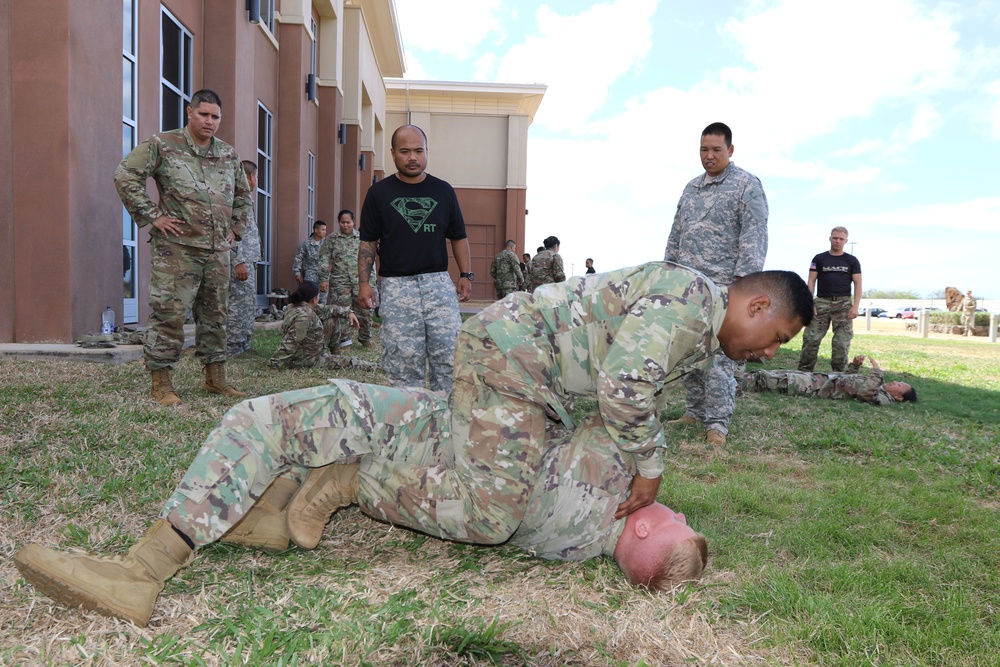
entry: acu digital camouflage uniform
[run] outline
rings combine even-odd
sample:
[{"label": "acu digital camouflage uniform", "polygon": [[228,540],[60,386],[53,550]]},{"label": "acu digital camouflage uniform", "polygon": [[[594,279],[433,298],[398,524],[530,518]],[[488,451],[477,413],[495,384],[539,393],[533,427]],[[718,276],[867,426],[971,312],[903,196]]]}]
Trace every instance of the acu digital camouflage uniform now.
[{"label": "acu digital camouflage uniform", "polygon": [[[318,278],[320,266],[320,252],[323,241],[317,241],[310,235],[298,248],[293,261],[293,273],[304,281],[308,281],[319,282]],[[320,293],[320,303],[325,303],[326,299],[326,293]]]},{"label": "acu digital camouflage uniform", "polygon": [[760,370],[747,374],[742,383],[743,390],[747,392],[773,392],[798,396],[833,399],[852,399],[878,406],[890,405],[897,402],[883,387],[883,371],[874,368],[870,374],[857,374],[861,365],[851,362],[846,372],[838,373],[816,373],[788,370]]},{"label": "acu digital camouflage uniform", "polygon": [[490,274],[493,279],[498,300],[502,299],[510,293],[518,290],[525,283],[525,278],[520,269],[520,263],[514,252],[506,248],[496,255],[491,264]]},{"label": "acu digital camouflage uniform", "polygon": [[[696,269],[718,285],[730,285],[737,276],[744,276],[762,270],[768,247],[767,222],[769,212],[766,197],[759,179],[731,162],[718,176],[713,177],[704,172],[685,186],[679,201],[663,259]],[[728,434],[728,425],[735,407],[736,374],[742,374],[742,363],[738,366],[720,351],[716,354],[713,367],[705,372],[696,371],[686,378],[686,414],[712,429]]]},{"label": "acu digital camouflage uniform", "polygon": [[[167,235],[150,226],[151,266],[149,303],[152,309],[147,325],[148,335],[143,349],[147,370],[170,368],[178,360],[184,339],[183,326],[189,311],[193,311],[196,325],[196,354],[205,365],[225,362],[227,343],[226,330],[227,308],[230,280],[230,251],[227,235],[231,230],[239,240],[252,219],[252,201],[248,183],[240,159],[232,147],[214,136],[206,149],[198,148],[184,128],[157,134],[141,143],[125,157],[115,172],[115,183],[124,206],[139,227],[145,227],[162,215],[180,219],[184,234],[180,236]],[[159,194],[159,203],[154,203],[146,192],[146,180],[154,178]]]},{"label": "acu digital camouflage uniform", "polygon": [[[338,232],[326,237],[321,247],[319,258],[318,283],[328,282],[328,288],[326,302],[332,305],[346,306],[352,309],[359,321],[358,342],[365,344],[372,340],[372,311],[358,305],[358,252],[360,241],[357,229],[346,235]],[[331,349],[335,347],[342,341],[350,339],[352,334],[346,316],[335,319],[335,329],[330,338]],[[369,283],[375,288],[375,278],[374,271]]]},{"label": "acu digital camouflage uniform", "polygon": [[[227,335],[227,357],[237,356],[251,350],[251,336],[257,308],[256,299],[256,265],[261,259],[261,246],[259,233],[255,219],[251,215],[242,240],[235,242],[231,250],[230,269],[230,291],[228,300]],[[247,280],[238,280],[236,276],[236,267],[241,263],[246,264],[249,275]]]},{"label": "acu digital camouflage uniform", "polygon": [[334,305],[322,305],[315,307],[307,303],[291,304],[285,309],[282,328],[283,340],[269,361],[269,366],[276,369],[289,368],[308,368],[315,367],[331,369],[342,369],[351,368],[369,370],[378,369],[376,364],[347,356],[327,354],[327,347],[337,318],[346,316],[351,312],[349,307]]},{"label": "acu digital camouflage uniform", "polygon": [[543,284],[558,283],[566,280],[563,261],[560,255],[549,249],[546,249],[537,253],[531,260],[529,264],[530,284],[528,291],[532,291]]},{"label": "acu digital camouflage uniform", "polygon": [[[716,334],[725,316],[728,293],[695,272],[669,264],[656,263],[604,274],[595,274],[540,288],[534,295],[520,291],[489,307],[463,325],[456,354],[456,378],[449,400],[449,425],[417,423],[438,407],[418,390],[361,386],[371,400],[315,401],[317,388],[245,401],[231,411],[212,435],[162,515],[182,530],[218,525],[218,530],[193,540],[215,539],[240,517],[222,516],[209,496],[220,484],[225,487],[223,505],[244,512],[284,464],[318,466],[358,453],[357,445],[387,437],[440,439],[450,453],[447,462],[419,465],[378,458],[362,460],[358,498],[369,515],[442,538],[484,544],[504,543],[519,528],[532,498],[545,453],[547,425],[552,418],[574,433],[578,427],[570,415],[575,396],[594,398],[596,414],[583,421],[589,429],[599,417],[604,426],[586,436],[603,446],[606,458],[616,448],[635,457],[635,472],[649,479],[662,474],[664,438],[656,412],[656,397],[666,384],[696,366],[709,364],[718,343]],[[411,426],[385,422],[391,407],[400,405]],[[572,524],[577,514],[551,515],[549,525]],[[268,449],[264,454],[248,453],[247,444]],[[260,457],[280,461],[261,467]],[[223,479],[236,475],[250,484]],[[337,380],[331,394],[346,386]],[[424,396],[406,403],[402,397]]]}]

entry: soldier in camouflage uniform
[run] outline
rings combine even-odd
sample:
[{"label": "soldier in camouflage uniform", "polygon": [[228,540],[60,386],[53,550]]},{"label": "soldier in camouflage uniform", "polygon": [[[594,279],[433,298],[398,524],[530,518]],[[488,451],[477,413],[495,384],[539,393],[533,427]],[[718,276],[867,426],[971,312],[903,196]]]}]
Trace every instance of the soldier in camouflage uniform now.
[{"label": "soldier in camouflage uniform", "polygon": [[[225,375],[227,302],[230,282],[230,242],[241,239],[252,219],[252,197],[244,170],[234,149],[214,136],[221,118],[221,100],[212,90],[202,90],[193,94],[186,128],[159,133],[141,143],[125,157],[115,172],[115,183],[125,208],[139,227],[150,226],[151,259],[150,302],[152,312],[147,323],[148,336],[144,348],[145,367],[152,372],[152,397],[165,406],[181,402],[172,385],[170,372],[180,355],[184,340],[183,326],[189,311],[193,311],[196,325],[196,355],[205,365],[205,391],[232,396],[246,396],[228,383]],[[146,192],[146,180],[152,176],[159,192],[159,203],[154,203]]]},{"label": "soldier in camouflage uniform", "polygon": [[[360,242],[360,236],[354,225],[354,212],[346,209],[338,214],[339,233],[328,235],[321,246],[319,263],[318,280],[321,293],[326,292],[328,304],[346,306],[352,309],[360,323],[358,337],[359,343],[364,347],[372,347],[372,312],[360,306],[358,300],[358,265],[357,261]],[[342,341],[350,341],[351,333],[345,316],[334,320],[335,329],[329,339],[332,352]],[[374,291],[374,275],[369,282]]]},{"label": "soldier in camouflage uniform", "polygon": [[[663,259],[698,269],[718,285],[729,285],[741,277],[762,269],[768,246],[767,226],[768,208],[766,197],[759,179],[729,161],[734,149],[731,130],[724,123],[714,123],[704,128],[701,139],[700,154],[705,173],[690,181],[685,187],[679,200]],[[733,361],[719,352],[711,369],[694,371],[685,380],[686,396],[686,414],[674,423],[700,423],[705,427],[707,442],[717,445],[724,444],[728,433],[728,425],[735,408],[736,382],[734,375],[743,371]]]},{"label": "soldier in camouflage uniform", "polygon": [[[251,349],[251,338],[256,311],[256,263],[261,260],[261,247],[259,231],[252,215],[242,240],[234,242],[230,255],[231,280],[227,311],[227,357],[239,356]],[[242,163],[252,194],[256,189],[256,164],[245,159]]]},{"label": "soldier in camouflage uniform", "polygon": [[[153,528],[123,559],[97,559],[30,545],[18,551],[14,563],[29,581],[59,601],[78,604],[145,625],[164,582],[189,561],[193,550],[231,531],[283,470],[297,465],[315,468],[289,504],[287,522],[293,538],[302,546],[294,529],[303,517],[291,511],[317,471],[326,482],[305,498],[320,533],[333,509],[358,500],[369,515],[443,538],[481,544],[505,543],[521,526],[529,506],[539,511],[529,519],[541,522],[520,540],[536,553],[559,557],[606,553],[617,535],[613,553],[630,579],[659,589],[663,549],[646,549],[639,543],[642,533],[661,535],[671,552],[683,542],[693,547],[692,571],[700,572],[706,552],[681,518],[654,503],[663,468],[664,435],[656,413],[656,398],[665,386],[693,367],[710,363],[717,346],[732,358],[769,358],[812,317],[812,300],[802,280],[790,271],[750,275],[729,289],[718,287],[696,272],[668,263],[654,263],[541,287],[533,294],[518,291],[463,324],[456,360],[456,380],[448,402],[448,419],[438,418],[444,406],[432,393],[343,382],[248,400],[231,410],[210,436]],[[532,502],[565,476],[548,474],[537,484],[552,437],[551,420],[612,459],[616,450],[632,455],[635,465],[628,496],[612,513],[605,499],[598,523],[573,521],[560,500]],[[393,437],[403,452],[429,439],[443,452],[420,464],[367,455],[358,466],[342,464]],[[578,425],[570,414],[575,396],[594,398],[596,409]],[[589,492],[573,504],[578,511],[594,511]],[[609,487],[620,492],[625,480],[619,469]],[[634,514],[619,530],[606,524]],[[580,473],[593,473],[605,467],[588,463]],[[653,566],[649,551],[659,554]]]},{"label": "soldier in camouflage uniform", "polygon": [[516,245],[513,240],[508,240],[503,250],[495,256],[490,269],[490,274],[493,279],[498,300],[511,293],[518,290],[525,280],[520,268],[520,264],[514,251]]},{"label": "soldier in camouflage uniform", "polygon": [[[320,259],[320,253],[322,245],[327,234],[327,226],[324,221],[318,220],[313,225],[313,233],[299,246],[293,261],[293,272],[296,280],[300,283],[306,280],[319,283]],[[320,303],[325,303],[326,297],[325,291],[320,298]]]},{"label": "soldier in camouflage uniform", "polygon": [[529,268],[530,278],[530,285],[528,291],[533,291],[538,287],[544,284],[559,283],[566,280],[562,258],[558,254],[560,243],[558,238],[554,236],[545,238],[543,249],[532,258]]},{"label": "soldier in camouflage uniform", "polygon": [[311,368],[344,369],[351,368],[374,371],[378,365],[349,356],[327,354],[330,337],[336,329],[336,319],[343,318],[349,321],[349,326],[358,327],[358,320],[348,306],[318,304],[319,287],[313,281],[304,281],[297,290],[289,296],[290,304],[285,310],[282,327],[283,340],[269,361],[269,366],[275,369],[290,368]]},{"label": "soldier in camouflage uniform", "polygon": [[761,370],[748,374],[743,381],[743,391],[748,392],[772,392],[790,395],[834,399],[851,399],[877,406],[889,405],[902,401],[917,402],[916,392],[908,383],[897,381],[883,384],[883,372],[876,360],[870,359],[873,370],[869,375],[857,373],[866,359],[862,354],[855,357],[845,372],[823,373],[813,373],[789,370]]},{"label": "soldier in camouflage uniform", "polygon": [[977,301],[973,296],[972,290],[968,290],[966,295],[962,300],[959,307],[962,313],[961,320],[962,327],[965,327],[967,336],[972,336],[975,323],[975,313],[977,305]]}]

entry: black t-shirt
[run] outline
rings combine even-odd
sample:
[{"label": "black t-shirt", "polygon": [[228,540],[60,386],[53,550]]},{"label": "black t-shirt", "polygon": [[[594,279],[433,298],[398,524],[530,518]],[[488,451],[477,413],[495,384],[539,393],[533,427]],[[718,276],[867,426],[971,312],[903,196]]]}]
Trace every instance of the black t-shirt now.
[{"label": "black t-shirt", "polygon": [[413,184],[404,182],[393,175],[373,185],[368,192],[362,208],[359,234],[362,241],[379,243],[379,275],[385,277],[403,277],[448,270],[448,253],[446,241],[467,238],[464,221],[455,192],[450,184],[427,173],[423,181]]},{"label": "black t-shirt", "polygon": [[817,271],[817,297],[851,296],[852,284],[852,276],[861,273],[860,264],[856,257],[846,252],[836,256],[827,251],[814,256],[809,271]]}]

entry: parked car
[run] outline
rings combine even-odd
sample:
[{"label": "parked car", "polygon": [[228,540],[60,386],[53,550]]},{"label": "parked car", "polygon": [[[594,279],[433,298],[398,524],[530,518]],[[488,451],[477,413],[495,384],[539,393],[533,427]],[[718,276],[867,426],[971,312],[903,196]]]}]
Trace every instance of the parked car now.
[{"label": "parked car", "polygon": [[[886,310],[878,307],[874,307],[870,309],[872,318],[882,317],[882,313],[888,312]],[[859,308],[858,313],[860,317],[866,316],[868,309],[864,308]]]},{"label": "parked car", "polygon": [[920,306],[908,306],[900,309],[893,314],[893,317],[899,319],[914,319],[918,313],[924,308]]}]

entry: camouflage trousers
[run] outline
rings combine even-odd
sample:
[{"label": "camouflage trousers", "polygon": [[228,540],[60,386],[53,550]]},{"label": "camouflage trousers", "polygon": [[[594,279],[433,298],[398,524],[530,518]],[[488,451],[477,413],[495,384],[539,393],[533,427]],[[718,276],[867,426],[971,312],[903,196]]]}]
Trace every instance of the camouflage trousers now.
[{"label": "camouflage trousers", "polygon": [[720,348],[714,355],[712,367],[706,370],[693,370],[685,376],[686,402],[686,415],[691,417],[702,423],[707,429],[716,430],[728,435],[728,426],[735,408],[736,382],[734,378],[735,362],[727,358]]},{"label": "camouflage trousers", "polygon": [[355,461],[365,454],[359,473],[359,503],[366,514],[441,538],[483,544],[506,542],[522,521],[540,467],[545,438],[546,421],[543,410],[529,402],[491,390],[470,372],[457,380],[449,402],[434,392],[413,388],[393,388],[336,380],[332,384],[246,400],[231,409],[207,439],[160,515],[191,538],[197,547],[213,542],[238,522],[277,476],[288,471],[301,480],[303,468]]},{"label": "camouflage trousers", "polygon": [[518,287],[516,283],[500,283],[494,282],[494,285],[497,296],[497,300],[501,299],[513,292],[517,291]]},{"label": "camouflage trousers", "polygon": [[[335,284],[331,282],[326,297],[326,304],[350,307],[359,320],[358,341],[363,343],[372,340],[372,325],[373,315],[372,311],[361,307],[357,299],[358,295],[358,287],[349,283]],[[338,317],[336,321],[336,328],[330,338],[330,348],[334,348],[342,341],[352,339],[353,333],[347,317]]]},{"label": "camouflage trousers", "polygon": [[842,297],[816,297],[815,302],[816,314],[811,323],[803,332],[803,340],[798,367],[800,371],[812,372],[816,365],[819,346],[832,322],[833,335],[831,357],[831,367],[833,371],[842,372],[847,368],[850,345],[853,337],[853,321],[849,316],[853,303],[852,296]]},{"label": "camouflage trousers", "polygon": [[456,340],[461,323],[455,287],[447,271],[406,277],[384,277],[381,284],[382,294],[380,309],[382,320],[380,336],[383,347],[382,368],[393,386],[426,386],[434,391],[449,392],[452,384]]},{"label": "camouflage trousers", "polygon": [[817,376],[810,372],[789,370],[758,370],[746,375],[742,380],[741,387],[744,392],[770,392],[793,395],[800,395],[815,394],[818,386],[822,384],[825,378],[817,380]]},{"label": "camouflage trousers", "polygon": [[230,283],[229,250],[217,251],[184,246],[154,237],[151,240],[151,264],[149,302],[152,312],[147,321],[147,335],[144,347],[145,364],[148,371],[171,367],[178,361],[184,342],[183,326],[189,311],[193,312],[195,322],[196,354],[203,364],[226,361],[227,336],[226,331],[227,305]]},{"label": "camouflage trousers", "polygon": [[251,349],[251,337],[256,311],[256,281],[253,271],[247,280],[238,280],[235,275],[235,271],[231,269],[231,278],[227,309],[228,313],[226,324],[227,342],[227,357],[239,356]]}]

